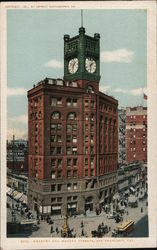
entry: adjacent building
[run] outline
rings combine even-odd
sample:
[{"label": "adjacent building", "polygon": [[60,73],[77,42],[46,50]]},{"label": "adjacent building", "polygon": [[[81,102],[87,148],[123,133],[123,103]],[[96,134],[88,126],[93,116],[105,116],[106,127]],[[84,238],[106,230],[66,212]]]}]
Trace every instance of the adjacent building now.
[{"label": "adjacent building", "polygon": [[13,141],[12,139],[9,143],[7,140],[7,166],[10,170],[11,169],[16,172],[28,172],[28,141],[26,140],[15,140],[14,135],[13,137]]},{"label": "adjacent building", "polygon": [[121,165],[125,163],[126,161],[126,109],[124,108],[122,108],[118,110],[118,161],[119,165]]},{"label": "adjacent building", "polygon": [[92,37],[85,34],[85,28],[81,27],[77,36],[70,38],[70,35],[64,35],[64,79],[58,79],[46,78],[35,85],[32,89],[28,91],[28,130],[29,152],[29,169],[28,192],[28,202],[31,209],[35,209],[40,213],[47,214],[84,213],[87,209],[94,210],[103,205],[111,202],[113,195],[116,191],[117,179],[118,145],[118,130],[117,126],[118,112],[118,101],[113,98],[99,91],[100,69],[100,35],[96,33]]},{"label": "adjacent building", "polygon": [[126,108],[126,161],[127,163],[136,162],[147,162],[147,107],[139,106],[135,107],[130,107]]}]

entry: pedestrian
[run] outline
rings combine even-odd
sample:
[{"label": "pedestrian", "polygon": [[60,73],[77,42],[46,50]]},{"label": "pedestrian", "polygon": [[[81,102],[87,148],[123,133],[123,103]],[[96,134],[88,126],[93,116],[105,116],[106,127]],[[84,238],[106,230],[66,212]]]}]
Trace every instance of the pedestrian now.
[{"label": "pedestrian", "polygon": [[84,226],[83,221],[81,221],[81,228],[85,227]]},{"label": "pedestrian", "polygon": [[53,229],[53,225],[51,225],[51,228],[50,231],[52,237]]},{"label": "pedestrian", "polygon": [[58,235],[59,232],[58,227],[56,227],[56,232]]},{"label": "pedestrian", "polygon": [[109,231],[111,231],[111,227],[109,225],[108,230]]},{"label": "pedestrian", "polygon": [[84,229],[82,229],[81,236],[84,236]]}]

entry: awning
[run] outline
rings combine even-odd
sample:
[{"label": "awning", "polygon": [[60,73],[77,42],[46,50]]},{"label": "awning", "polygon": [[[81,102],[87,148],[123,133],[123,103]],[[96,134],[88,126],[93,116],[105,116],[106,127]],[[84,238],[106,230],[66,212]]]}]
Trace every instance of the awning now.
[{"label": "awning", "polygon": [[52,206],[52,208],[51,206],[52,210],[57,210],[61,209],[61,206]]},{"label": "awning", "polygon": [[26,225],[27,224],[35,224],[36,222],[36,220],[22,220],[20,224]]},{"label": "awning", "polygon": [[14,199],[16,200],[20,200],[19,199],[23,194],[22,193],[18,193],[15,197]]},{"label": "awning", "polygon": [[14,190],[11,188],[10,189],[7,193],[9,195],[11,195]]},{"label": "awning", "polygon": [[136,192],[136,190],[132,187],[130,187],[130,189],[132,192]]},{"label": "awning", "polygon": [[27,196],[23,194],[19,199],[19,201],[24,202],[22,203],[27,203]]},{"label": "awning", "polygon": [[128,197],[128,201],[129,203],[133,203],[137,202],[137,201],[136,197],[132,195],[133,196]]},{"label": "awning", "polygon": [[12,195],[14,199],[14,197],[18,194],[18,191],[13,191]]}]

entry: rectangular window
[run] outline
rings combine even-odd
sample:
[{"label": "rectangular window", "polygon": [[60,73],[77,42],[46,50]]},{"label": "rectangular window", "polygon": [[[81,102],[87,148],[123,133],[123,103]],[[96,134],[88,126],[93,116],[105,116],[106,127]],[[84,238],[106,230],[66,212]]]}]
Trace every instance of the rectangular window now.
[{"label": "rectangular window", "polygon": [[72,147],[72,152],[73,154],[77,154],[77,147]]},{"label": "rectangular window", "polygon": [[88,154],[88,147],[85,147],[85,154]]},{"label": "rectangular window", "polygon": [[54,155],[55,153],[55,147],[51,147],[51,154]]},{"label": "rectangular window", "polygon": [[69,169],[67,172],[67,177],[71,177],[71,171]]},{"label": "rectangular window", "polygon": [[57,166],[60,167],[62,163],[62,159],[58,159]]},{"label": "rectangular window", "polygon": [[88,142],[88,136],[85,136],[85,142]]},{"label": "rectangular window", "polygon": [[71,125],[69,123],[67,126],[67,132],[71,132]]},{"label": "rectangular window", "polygon": [[62,128],[62,125],[60,124],[61,123],[57,124],[57,129],[59,132]]},{"label": "rectangular window", "polygon": [[85,165],[88,165],[88,158],[85,158]]},{"label": "rectangular window", "polygon": [[85,107],[88,107],[88,100],[85,100]]},{"label": "rectangular window", "polygon": [[57,174],[57,177],[60,178],[61,178],[61,171],[59,170]]},{"label": "rectangular window", "polygon": [[94,172],[92,168],[91,170],[91,176],[93,176],[93,172]]},{"label": "rectangular window", "polygon": [[85,131],[88,132],[88,124],[85,124]]},{"label": "rectangular window", "polygon": [[85,120],[88,121],[88,114],[85,114]]},{"label": "rectangular window", "polygon": [[71,106],[71,99],[69,97],[67,100],[67,106]]},{"label": "rectangular window", "polygon": [[58,197],[57,200],[57,202],[62,202],[62,197]]},{"label": "rectangular window", "polygon": [[69,182],[67,185],[67,190],[71,190],[71,184]]},{"label": "rectangular window", "polygon": [[77,143],[77,136],[73,136],[72,139],[72,141],[73,143]]},{"label": "rectangular window", "polygon": [[94,100],[91,100],[91,108],[94,108]]},{"label": "rectangular window", "polygon": [[73,124],[72,127],[72,131],[77,131],[77,124]]},{"label": "rectangular window", "polygon": [[71,135],[67,135],[67,137],[66,142],[69,143],[71,142]]},{"label": "rectangular window", "polygon": [[77,188],[77,183],[74,183],[73,185],[73,189],[76,190]]},{"label": "rectangular window", "polygon": [[57,105],[62,105],[62,98],[57,98]]},{"label": "rectangular window", "polygon": [[61,154],[62,152],[62,148],[61,147],[57,147],[57,154]]},{"label": "rectangular window", "polygon": [[57,98],[53,97],[51,99],[51,106],[56,106],[56,99]]},{"label": "rectangular window", "polygon": [[94,163],[94,158],[92,157],[91,156],[90,163],[92,167]]},{"label": "rectangular window", "polygon": [[51,124],[51,129],[54,130],[55,130],[56,126],[56,124]]},{"label": "rectangular window", "polygon": [[74,167],[77,166],[77,159],[73,159],[73,165]]},{"label": "rectangular window", "polygon": [[88,176],[88,170],[85,170],[85,176]]},{"label": "rectangular window", "polygon": [[67,154],[71,154],[71,148],[69,147],[68,146],[66,152],[67,150]]},{"label": "rectangular window", "polygon": [[62,187],[62,184],[58,184],[58,186],[57,190],[60,191],[61,191]]},{"label": "rectangular window", "polygon": [[62,142],[61,137],[61,135],[57,135],[57,142]]},{"label": "rectangular window", "polygon": [[77,99],[73,99],[73,104],[72,102],[73,107],[77,107]]},{"label": "rectangular window", "polygon": [[94,130],[94,125],[92,123],[91,128],[91,132],[95,131]]},{"label": "rectangular window", "polygon": [[67,201],[71,201],[72,200],[72,196],[68,196],[67,199]]},{"label": "rectangular window", "polygon": [[52,179],[55,179],[55,171],[52,171],[51,174]]},{"label": "rectangular window", "polygon": [[73,196],[73,199],[74,201],[77,200],[77,196]]},{"label": "rectangular window", "polygon": [[77,177],[77,170],[74,170],[73,173],[73,177]]},{"label": "rectangular window", "polygon": [[71,159],[67,159],[67,166],[71,166]]},{"label": "rectangular window", "polygon": [[51,202],[56,202],[56,198],[51,198]]},{"label": "rectangular window", "polygon": [[52,192],[55,191],[56,186],[54,185],[56,184],[52,184],[51,186],[51,190]]},{"label": "rectangular window", "polygon": [[51,135],[51,142],[55,142],[55,135]]},{"label": "rectangular window", "polygon": [[51,167],[55,167],[55,165],[56,159],[52,159],[51,162]]}]

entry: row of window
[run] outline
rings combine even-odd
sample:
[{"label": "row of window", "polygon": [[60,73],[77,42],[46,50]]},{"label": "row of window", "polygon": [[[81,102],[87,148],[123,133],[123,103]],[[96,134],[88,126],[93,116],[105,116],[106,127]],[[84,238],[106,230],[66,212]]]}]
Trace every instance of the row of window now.
[{"label": "row of window", "polygon": [[[78,159],[76,158],[70,159],[72,158],[68,158],[67,161],[67,166],[72,167],[70,166],[76,167],[78,162]],[[62,159],[52,159],[51,162],[51,167],[54,168],[57,166],[58,167],[60,167],[62,164]],[[92,155],[89,160],[89,158],[85,158],[84,163],[85,161],[85,165],[89,165],[88,164],[90,160],[90,163],[91,167],[94,163],[94,158]]]},{"label": "row of window", "polygon": [[[63,153],[62,151],[62,147],[58,146],[56,147],[55,148],[54,143],[52,143],[50,151],[51,153],[51,155],[61,154]],[[78,152],[78,147],[76,146],[67,146],[66,149],[66,154],[68,155],[72,155],[70,154],[76,155]],[[94,146],[90,146],[92,147],[85,146],[85,154],[88,154],[90,152],[92,154],[94,154]]]},{"label": "row of window", "polygon": [[[62,189],[62,184],[52,184],[51,186],[51,190],[52,192],[55,191],[61,191]],[[78,186],[77,183],[73,183],[72,185],[72,183],[68,183],[67,185],[67,189],[68,191],[71,190],[77,190]]]},{"label": "row of window", "polygon": [[[91,120],[89,121],[94,121],[95,116],[94,113],[88,114],[89,113],[85,113],[85,121]],[[57,111],[55,111],[54,113],[53,111],[52,117],[51,115],[52,120],[56,120],[61,119],[61,113]],[[72,112],[67,115],[67,120],[76,120],[77,116],[75,112]],[[109,120],[109,125],[111,126],[112,124],[112,118],[110,118],[108,119],[106,116],[104,122],[106,125]],[[113,127],[117,126],[116,125],[116,121],[114,118],[113,123]],[[100,121],[103,122],[103,116],[100,116]]]},{"label": "row of window", "polygon": [[[135,116],[131,115],[130,118],[132,119],[136,119],[136,116],[134,115]],[[147,118],[146,117],[146,115],[143,115],[143,119]]]},{"label": "row of window", "polygon": [[[51,203],[55,203],[62,202],[62,197],[55,197],[51,198]],[[67,201],[77,201],[77,196],[68,196],[67,199]]]},{"label": "row of window", "polygon": [[[136,148],[130,148],[131,151],[136,151]],[[143,151],[147,151],[146,150],[145,146],[144,148],[142,148]]]},{"label": "row of window", "polygon": [[[61,113],[56,111],[54,112],[53,113],[51,117],[54,121],[55,120],[61,119]],[[76,113],[72,112],[67,115],[67,120],[76,120],[77,116],[76,117]],[[93,121],[94,121],[94,114],[92,114],[94,113],[90,114],[90,120]],[[87,114],[85,114],[85,120],[88,120],[89,119],[89,115]]]},{"label": "row of window", "polygon": [[[51,106],[59,106],[63,104],[63,101],[61,97],[51,97]],[[77,99],[71,98],[67,98],[66,103],[67,106],[70,107],[77,107]]]},{"label": "row of window", "polygon": [[[51,178],[54,179],[58,178],[62,178],[62,171],[60,170],[52,170],[51,173]],[[78,171],[76,170],[67,170],[67,178],[72,178],[70,177],[77,178],[78,176]],[[85,169],[85,175],[86,177],[90,175],[90,176],[94,176],[94,170],[91,165],[91,169],[87,168],[89,169]],[[37,171],[36,172],[37,174]]]}]

